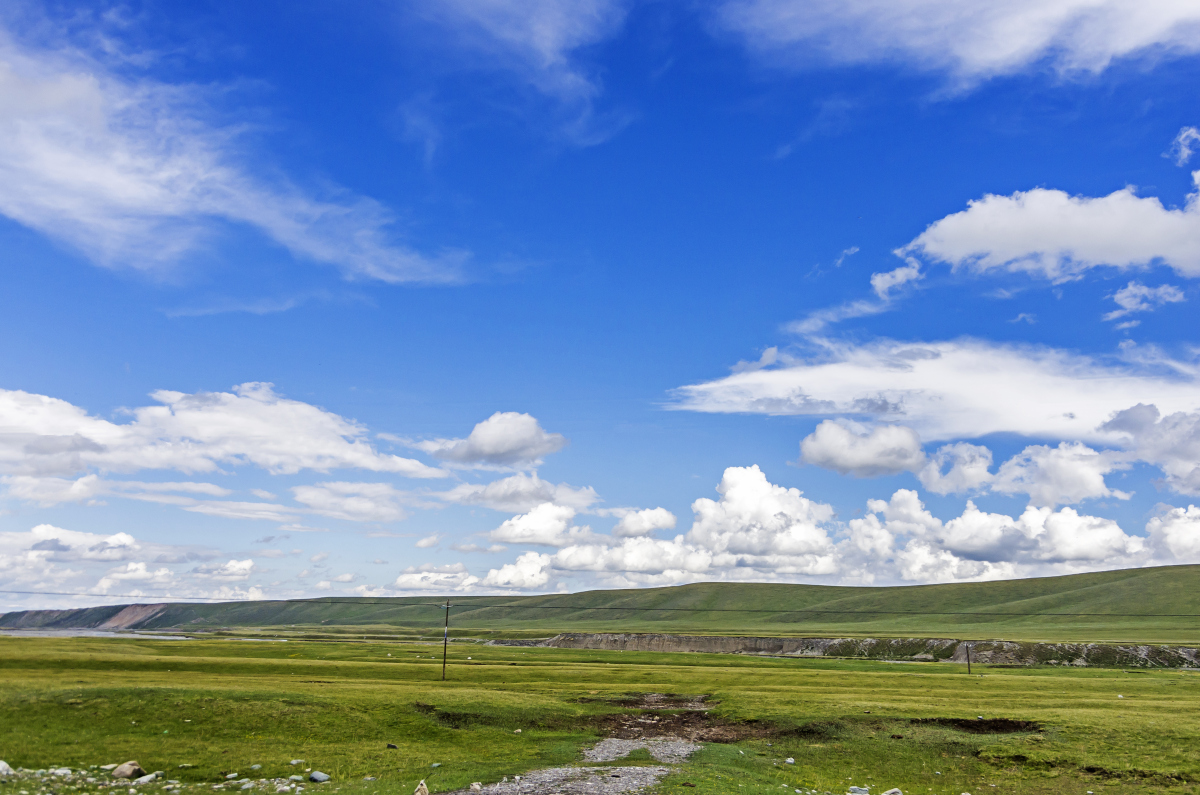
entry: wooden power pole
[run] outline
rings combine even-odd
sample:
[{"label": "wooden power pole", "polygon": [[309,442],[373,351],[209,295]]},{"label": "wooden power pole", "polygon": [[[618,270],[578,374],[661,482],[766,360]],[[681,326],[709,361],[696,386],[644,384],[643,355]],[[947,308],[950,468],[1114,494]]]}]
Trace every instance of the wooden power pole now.
[{"label": "wooden power pole", "polygon": [[443,660],[442,681],[445,681],[446,677],[447,652],[448,638],[448,623],[450,607],[450,602],[448,598],[444,607],[445,611],[444,637],[443,650]]}]

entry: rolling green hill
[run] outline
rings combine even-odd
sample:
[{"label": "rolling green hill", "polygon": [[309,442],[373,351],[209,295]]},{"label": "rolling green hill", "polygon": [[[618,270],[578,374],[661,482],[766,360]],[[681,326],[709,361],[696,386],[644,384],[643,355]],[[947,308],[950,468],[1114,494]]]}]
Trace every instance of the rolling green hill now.
[{"label": "rolling green hill", "polygon": [[[672,587],[521,597],[452,597],[451,628],[461,635],[545,635],[560,632],[646,632],[720,634],[986,638],[1061,641],[1117,641],[1184,644],[1200,642],[1200,565],[1122,570],[1023,580],[898,587],[858,587],[741,583],[703,583]],[[250,628],[325,635],[426,633],[443,625],[442,596],[393,598],[351,598],[165,605],[122,612],[120,606],[72,611],[33,611],[0,615],[0,627],[51,628],[116,627],[143,630],[182,629],[192,631]]]}]

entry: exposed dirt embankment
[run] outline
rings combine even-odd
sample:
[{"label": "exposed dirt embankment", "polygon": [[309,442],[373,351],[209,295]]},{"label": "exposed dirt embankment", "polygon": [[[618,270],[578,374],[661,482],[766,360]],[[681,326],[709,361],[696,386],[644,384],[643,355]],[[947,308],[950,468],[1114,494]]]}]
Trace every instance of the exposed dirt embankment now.
[{"label": "exposed dirt embankment", "polygon": [[594,633],[565,633],[539,641],[490,641],[495,645],[539,646],[575,649],[743,654],[803,657],[842,657],[893,660],[966,662],[969,647],[972,661],[984,664],[1143,667],[1194,667],[1200,664],[1200,650],[1195,648],[1141,645],[1045,643],[1026,643],[1006,641],[965,641],[941,638],[823,638]]}]

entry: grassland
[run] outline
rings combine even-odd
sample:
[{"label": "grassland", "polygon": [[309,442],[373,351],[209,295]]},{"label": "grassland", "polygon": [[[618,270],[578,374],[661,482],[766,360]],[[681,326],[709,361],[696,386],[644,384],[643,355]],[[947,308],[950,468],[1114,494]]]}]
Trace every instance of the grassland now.
[{"label": "grassland", "polygon": [[[290,775],[289,759],[300,758],[335,777],[320,790],[365,795],[410,793],[421,778],[436,792],[579,760],[580,749],[602,737],[612,715],[629,711],[621,702],[636,693],[709,694],[714,721],[731,727],[733,743],[709,745],[660,784],[659,792],[684,792],[681,782],[695,783],[695,791],[757,795],[804,787],[840,794],[849,784],[921,794],[1192,792],[1200,779],[1200,675],[1194,672],[976,668],[973,676],[951,663],[892,665],[875,662],[587,651],[452,644],[448,680],[441,683],[440,646],[408,643],[249,642],[232,640],[163,641],[95,638],[0,638],[0,759],[28,768],[93,765],[133,760],[204,788],[258,763],[263,777]],[[980,715],[1040,723],[1042,730],[976,735],[932,719],[975,719]],[[13,783],[0,785],[0,795],[18,795]]]},{"label": "grassland", "polygon": [[[593,632],[649,632],[876,637],[939,637],[1044,641],[1099,641],[1186,644],[1200,643],[1200,565],[1123,570],[1024,580],[898,587],[843,587],[783,584],[705,583],[675,587],[524,597],[455,597],[451,623],[460,635],[544,635],[562,631]],[[442,626],[443,616],[436,597],[383,599],[335,599],[170,605],[139,625],[138,629],[321,628],[324,632],[397,637]],[[120,609],[116,607],[67,612],[0,616],[0,626],[95,626]]]}]

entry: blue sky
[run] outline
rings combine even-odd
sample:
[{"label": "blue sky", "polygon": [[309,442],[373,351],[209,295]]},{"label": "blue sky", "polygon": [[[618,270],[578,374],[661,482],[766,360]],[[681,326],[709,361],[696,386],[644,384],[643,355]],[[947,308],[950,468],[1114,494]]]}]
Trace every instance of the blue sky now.
[{"label": "blue sky", "polygon": [[1180,4],[1046,0],[986,6],[954,0],[674,2],[451,0],[434,3],[13,3],[0,14],[0,578],[3,590],[90,595],[0,594],[6,609],[153,598],[540,592],[730,580],[873,584],[949,582],[1200,561],[1200,367],[1194,303],[1199,272],[1200,11]]}]

